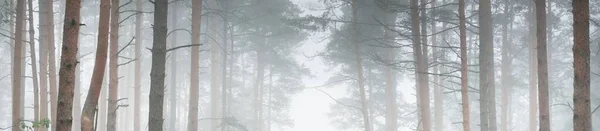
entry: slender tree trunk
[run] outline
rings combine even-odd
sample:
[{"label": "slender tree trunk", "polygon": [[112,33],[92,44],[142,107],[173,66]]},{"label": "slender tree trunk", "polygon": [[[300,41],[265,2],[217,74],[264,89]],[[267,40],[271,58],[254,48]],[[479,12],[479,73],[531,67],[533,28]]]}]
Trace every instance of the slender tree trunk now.
[{"label": "slender tree trunk", "polygon": [[[398,131],[398,123],[397,118],[398,106],[396,101],[397,97],[397,92],[396,71],[389,65],[386,69],[386,91],[385,89],[386,95],[386,131]],[[388,63],[392,63],[395,61],[396,53],[395,48],[390,48],[386,50]],[[395,36],[393,35],[393,31],[389,30],[385,30],[385,39],[388,44],[393,45]],[[388,25],[394,25],[396,21],[396,13],[387,13],[386,15],[387,21],[386,21]]]},{"label": "slender tree trunk", "polygon": [[[191,60],[190,89],[190,93],[188,119],[188,131],[198,131],[198,114],[199,106],[198,108],[199,92],[199,47],[194,45],[191,49],[191,56],[192,54]],[[200,44],[200,39],[201,20],[202,0],[193,0],[192,3],[192,44]]]},{"label": "slender tree trunk", "polygon": [[149,105],[149,116],[148,127],[149,131],[163,131],[163,110],[165,77],[166,50],[166,43],[168,10],[168,0],[156,0],[154,4],[154,17],[153,32],[154,36],[153,39],[152,56],[151,79],[151,86],[149,98],[151,102]]},{"label": "slender tree trunk", "polygon": [[420,86],[421,91],[419,92],[420,94],[421,102],[422,102],[420,106],[421,107],[423,111],[421,115],[422,119],[422,123],[423,129],[425,131],[430,131],[431,129],[431,124],[430,97],[429,92],[430,94],[429,83],[429,69],[428,67],[429,63],[427,35],[427,18],[426,11],[428,0],[421,0],[420,7],[420,9],[421,17],[419,17],[421,22],[421,33],[422,46],[422,50],[421,55],[422,55],[419,66],[424,68],[421,72],[422,81],[420,83],[421,88]]},{"label": "slender tree trunk", "polygon": [[23,119],[21,115],[21,110],[20,108],[22,104],[20,100],[21,90],[22,86],[20,81],[21,81],[22,72],[21,68],[23,68],[21,64],[22,57],[21,55],[23,43],[22,38],[23,40],[23,30],[22,30],[24,26],[22,21],[24,20],[25,2],[24,0],[18,0],[16,6],[17,6],[15,28],[15,32],[13,60],[12,79],[12,121],[13,131],[20,131],[20,120]]},{"label": "slender tree trunk", "polygon": [[[437,37],[437,25],[436,27],[437,22],[433,20],[431,22],[432,33],[431,42],[433,46],[432,49],[432,63],[437,64],[433,68],[434,78],[433,82],[435,82],[433,87],[434,91],[434,101],[435,107],[434,111],[435,127],[435,131],[443,131],[443,112],[443,101],[444,97],[443,90],[442,86],[439,85],[443,83],[441,82],[438,74],[440,74],[440,68],[441,68],[438,61],[439,61],[440,57],[444,57],[440,54],[441,49],[438,48]],[[432,11],[431,16],[435,18],[436,12],[436,0],[432,0],[431,3]]]},{"label": "slender tree trunk", "polygon": [[[39,19],[39,50],[40,62],[39,60],[40,66],[40,90],[39,94],[41,103],[40,104],[40,119],[48,119],[48,91],[47,87],[48,83],[48,46],[50,42],[48,40],[48,35],[46,30],[48,30],[47,26],[49,26],[47,20],[48,18],[46,5],[48,1],[46,0],[38,0]],[[40,131],[47,131],[47,128],[40,128]]]},{"label": "slender tree trunk", "polygon": [[535,72],[537,72],[537,51],[536,49],[537,45],[536,32],[535,30],[537,21],[535,18],[536,11],[535,6],[530,6],[534,8],[529,11],[530,12],[529,35],[530,45],[529,52],[530,56],[529,59],[530,63],[529,72],[530,77],[529,80],[529,111],[530,109],[529,116],[529,130],[533,131],[537,130],[537,114],[538,109],[537,105],[537,76]]},{"label": "slender tree trunk", "polygon": [[[109,64],[109,95],[107,115],[107,123],[106,127],[107,131],[117,131],[117,116],[119,87],[119,76],[118,72],[119,72],[118,62],[119,56],[118,58],[119,42],[119,8],[120,4],[119,0],[111,0],[110,29],[110,35],[109,33],[110,41],[109,49],[110,53],[109,58],[110,59]],[[100,125],[103,126],[105,125]]]},{"label": "slender tree trunk", "polygon": [[[36,94],[39,94],[38,77],[37,66],[37,62],[35,46],[35,39],[34,41],[35,32],[33,18],[33,0],[28,0],[28,12],[29,22],[28,20],[29,26],[29,35],[31,62],[32,72],[31,72],[33,79],[34,101],[34,120],[39,122],[40,118],[39,113],[40,113],[39,108],[39,95]],[[36,131],[39,129],[35,128]]]},{"label": "slender tree trunk", "polygon": [[[222,51],[222,55],[221,53],[222,59],[222,68],[221,66],[222,71],[221,75],[222,79],[221,92],[221,118],[222,116],[221,122],[224,123],[227,116],[226,108],[227,108],[227,59],[227,44],[227,36],[228,28],[227,30],[228,25],[228,21],[224,21],[223,24],[223,32],[222,39],[223,37]],[[227,126],[229,125],[221,124],[221,131],[227,131]],[[222,1],[222,9],[224,9],[225,10],[228,3],[225,3],[228,1]],[[270,130],[270,126],[268,126],[267,129]],[[269,122],[269,120],[266,121]]]},{"label": "slender tree trunk", "polygon": [[108,44],[109,22],[110,16],[109,12],[110,6],[110,0],[100,0],[100,10],[98,30],[98,41],[96,51],[96,56],[94,68],[92,74],[91,82],[83,109],[81,119],[81,131],[92,131],[94,127],[95,116],[96,112],[96,108],[98,105],[98,100],[100,96],[101,91],[106,67],[107,56]]},{"label": "slender tree trunk", "polygon": [[546,0],[535,0],[536,8],[537,30],[537,49],[538,77],[538,81],[539,105],[539,109],[540,131],[550,131],[549,107],[548,78],[548,62],[547,58],[546,37],[546,10],[545,12],[546,6]]},{"label": "slender tree trunk", "polygon": [[[171,92],[170,97],[170,107],[169,126],[169,130],[174,131],[176,126],[177,120],[175,116],[176,116],[177,98],[177,74],[178,76],[177,67],[177,59],[179,55],[180,54],[176,51],[172,51],[174,52],[171,52],[171,80],[170,85],[171,83],[171,89],[167,91]],[[179,5],[179,3],[173,3],[172,6],[171,12],[172,11],[171,21],[172,19],[171,28],[173,30],[177,29],[178,21],[179,18],[177,14],[182,13],[178,11]],[[178,34],[177,32],[173,32],[173,33],[170,39],[171,39],[171,48],[176,47],[178,46],[177,39]]]},{"label": "slender tree trunk", "polygon": [[481,131],[496,131],[495,110],[495,98],[494,65],[493,42],[493,32],[491,12],[491,4],[490,0],[481,0],[479,3],[479,16],[480,34],[479,32],[480,40],[479,58],[480,76],[480,106],[481,119],[480,123]]},{"label": "slender tree trunk", "polygon": [[[255,89],[255,96],[256,101],[254,107],[255,105],[256,117],[256,130],[258,131],[262,131],[264,122],[262,116],[262,111],[263,105],[262,107],[263,100],[263,96],[262,87],[263,85],[265,65],[264,60],[264,49],[262,48],[266,48],[262,45],[265,44],[259,42],[256,50],[257,56],[257,63],[256,82],[254,83]],[[262,39],[267,39],[265,38],[259,38]]]},{"label": "slender tree trunk", "polygon": [[[51,111],[52,119],[51,123],[57,123],[57,85],[56,81],[57,83],[56,75],[57,77],[56,69],[55,46],[56,46],[54,38],[54,17],[53,4],[52,0],[49,0],[49,3],[45,5],[47,6],[48,22],[48,34],[49,48],[49,77],[50,91]],[[50,124],[52,125],[52,129],[56,129],[56,124]]]},{"label": "slender tree trunk", "polygon": [[[141,13],[137,13],[135,17],[136,21],[135,22],[135,60],[136,58],[135,64],[134,75],[135,73],[134,88],[134,104],[135,102],[134,109],[134,116],[133,114],[134,120],[133,118],[134,126],[134,131],[140,131],[141,103],[141,70],[142,59],[141,52],[142,42],[141,29],[143,18],[143,14]],[[136,10],[141,11],[142,9],[142,0],[136,0]]]},{"label": "slender tree trunk", "polygon": [[509,23],[512,23],[512,16],[511,18],[512,13],[510,9],[510,3],[506,3],[504,11],[505,15],[507,21],[502,24],[502,42],[501,55],[502,59],[501,68],[501,72],[502,94],[502,99],[501,104],[502,102],[501,111],[501,131],[508,131],[509,120],[508,117],[510,115],[508,111],[510,106],[509,102],[511,95],[512,83],[511,85],[512,79],[512,68],[511,70],[512,60],[511,56],[509,53],[511,50],[511,45],[508,40],[509,36],[508,33]]},{"label": "slender tree trunk", "polygon": [[360,44],[358,37],[359,29],[358,25],[356,23],[358,20],[357,14],[359,5],[358,0],[352,0],[352,32],[352,42],[354,46],[354,51],[356,63],[356,68],[358,69],[358,73],[357,75],[358,79],[359,96],[360,94],[361,103],[364,128],[365,131],[372,131],[372,130],[369,118],[369,110],[367,104],[366,94],[364,85],[364,73],[362,63]]},{"label": "slender tree trunk", "polygon": [[421,45],[422,47],[420,36],[421,38],[421,34],[419,30],[420,29],[419,16],[419,9],[418,0],[412,0],[410,1],[411,13],[411,30],[413,38],[412,37],[413,47],[413,58],[415,61],[415,68],[416,66],[415,74],[416,82],[415,82],[417,89],[417,97],[419,113],[421,115],[419,121],[419,127],[421,127],[421,122],[422,124],[424,120],[424,114],[430,114],[428,113],[424,113],[426,112],[422,106],[423,105],[423,101],[427,101],[429,100],[424,100],[421,92],[423,92],[423,84],[421,83],[423,80],[422,74],[424,71],[423,67],[421,66],[423,58],[422,57],[422,52]]},{"label": "slender tree trunk", "polygon": [[590,51],[589,44],[590,46],[589,35],[589,0],[573,0],[572,4],[573,10],[573,30],[574,44],[572,49],[573,51],[574,65],[573,63],[574,71],[574,87],[573,98],[574,106],[573,121],[574,131],[591,131],[592,127],[590,103]]},{"label": "slender tree trunk", "polygon": [[[210,56],[210,62],[211,60],[210,67],[211,80],[210,91],[211,95],[210,99],[211,107],[210,113],[210,118],[218,118],[219,95],[220,94],[219,89],[220,89],[219,84],[219,70],[218,72],[219,64],[218,59],[220,47],[219,43],[215,40],[210,39],[208,43],[211,43]],[[210,25],[216,29],[209,29],[209,31],[212,37],[215,38],[218,36],[217,31],[216,31],[218,23],[219,23],[217,19],[218,19],[217,15],[210,15]],[[217,131],[219,126],[219,120],[217,119],[212,119],[214,120],[210,120],[210,125],[211,131]],[[208,6],[212,8],[217,8],[217,0],[209,0],[209,5]]]},{"label": "slender tree trunk", "polygon": [[80,25],[80,16],[81,0],[68,0],[65,10],[63,33],[63,42],[62,47],[61,62],[59,74],[60,79],[59,84],[60,89],[59,90],[58,99],[57,106],[58,104],[57,111],[59,111],[56,116],[58,116],[55,131],[70,131],[72,126],[73,95],[74,95],[73,89],[75,85],[75,73],[78,62],[77,60],[78,44],[78,40]]},{"label": "slender tree trunk", "polygon": [[468,88],[468,73],[467,64],[468,64],[467,57],[468,59],[467,52],[467,48],[466,41],[467,43],[466,35],[467,37],[466,30],[465,5],[465,0],[459,0],[459,9],[458,7],[459,16],[460,48],[461,73],[461,87],[462,117],[463,117],[462,121],[463,131],[470,131],[470,114]]}]

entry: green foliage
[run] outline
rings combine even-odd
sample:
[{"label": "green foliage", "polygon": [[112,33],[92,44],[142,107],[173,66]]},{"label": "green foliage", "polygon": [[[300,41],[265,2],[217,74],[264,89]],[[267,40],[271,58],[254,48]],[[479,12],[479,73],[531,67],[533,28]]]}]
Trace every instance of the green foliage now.
[{"label": "green foliage", "polygon": [[44,118],[44,119],[36,121],[22,120],[21,121],[21,129],[30,130],[41,128],[49,128],[50,124],[50,120],[48,118]]}]

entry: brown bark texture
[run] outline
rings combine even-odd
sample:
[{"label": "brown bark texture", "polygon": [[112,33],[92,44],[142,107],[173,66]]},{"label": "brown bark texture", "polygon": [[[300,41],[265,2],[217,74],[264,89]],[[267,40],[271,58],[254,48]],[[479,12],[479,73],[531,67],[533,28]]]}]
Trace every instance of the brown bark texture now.
[{"label": "brown bark texture", "polygon": [[21,64],[22,56],[21,57],[22,52],[21,48],[23,47],[23,31],[24,23],[22,22],[24,18],[24,14],[25,2],[24,0],[17,0],[17,5],[15,28],[15,35],[13,53],[12,66],[13,64],[12,74],[11,79],[12,77],[12,131],[20,131],[20,123],[22,118],[21,114],[21,110],[20,108],[22,104],[20,100],[21,94],[21,88],[23,88],[21,84],[22,72],[21,68],[23,68]]},{"label": "brown bark texture", "polygon": [[589,0],[573,0],[572,4],[573,10],[573,36],[574,44],[572,49],[573,53],[574,63],[573,65],[574,69],[574,85],[573,100],[574,106],[573,121],[574,131],[590,131],[592,130],[590,106],[590,51],[589,44],[590,46],[589,35]]},{"label": "brown bark texture", "polygon": [[491,0],[481,0],[479,3],[479,16],[480,30],[479,34],[480,40],[479,60],[480,74],[479,73],[480,81],[480,119],[481,117],[480,123],[481,131],[496,131],[495,108],[495,93],[494,70],[493,37],[493,33],[491,9]]},{"label": "brown bark texture", "polygon": [[550,131],[549,106],[549,99],[548,86],[549,88],[548,79],[548,63],[547,59],[546,30],[546,0],[535,0],[536,7],[537,31],[537,62],[538,68],[537,72],[538,78],[538,92],[539,96],[538,100],[539,108],[539,131]]},{"label": "brown bark texture", "polygon": [[[117,131],[117,111],[118,107],[119,81],[118,71],[119,71],[118,61],[119,57],[118,58],[119,42],[119,4],[119,0],[111,0],[110,17],[110,29],[109,38],[110,36],[109,53],[109,93],[107,121],[106,127],[107,131]],[[103,124],[99,126],[104,126]]]},{"label": "brown bark texture", "polygon": [[470,131],[470,114],[468,92],[468,74],[467,65],[468,63],[467,59],[466,30],[465,8],[465,0],[459,0],[459,9],[458,7],[459,17],[460,46],[460,50],[461,72],[461,94],[462,100],[461,98],[462,106],[462,115],[463,117],[462,122],[463,130],[466,131]]},{"label": "brown bark texture", "polygon": [[[198,120],[199,102],[198,104],[199,98],[199,47],[194,45],[191,49],[191,53],[192,57],[191,58],[190,91],[189,107],[188,118],[188,131],[194,131],[198,130]],[[193,0],[192,3],[192,44],[200,44],[200,36],[201,20],[202,0]]]}]

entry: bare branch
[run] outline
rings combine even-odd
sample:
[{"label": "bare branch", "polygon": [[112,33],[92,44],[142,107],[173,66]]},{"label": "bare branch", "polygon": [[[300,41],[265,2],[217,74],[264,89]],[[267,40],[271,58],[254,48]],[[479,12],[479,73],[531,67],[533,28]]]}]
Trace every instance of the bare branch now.
[{"label": "bare branch", "polygon": [[117,56],[119,54],[125,49],[132,44],[132,42],[135,38],[136,37],[132,37],[132,38],[128,43],[127,45],[126,45],[117,52]]},{"label": "bare branch", "polygon": [[129,64],[130,63],[137,60],[138,59],[132,59],[134,60],[130,60],[124,63],[118,64],[118,67]]},{"label": "bare branch", "polygon": [[184,45],[171,48],[166,51],[167,52],[175,50],[182,48],[190,47],[195,46],[200,46],[204,44],[190,44],[188,45]]}]

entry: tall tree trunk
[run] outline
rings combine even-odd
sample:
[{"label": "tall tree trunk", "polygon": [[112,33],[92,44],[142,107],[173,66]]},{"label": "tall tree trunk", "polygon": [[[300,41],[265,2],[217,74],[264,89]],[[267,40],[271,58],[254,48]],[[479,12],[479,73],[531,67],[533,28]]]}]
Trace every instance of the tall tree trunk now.
[{"label": "tall tree trunk", "polygon": [[[218,44],[216,40],[209,40],[209,43],[211,43],[210,56],[210,62],[211,60],[210,67],[211,80],[210,91],[211,95],[210,100],[211,105],[210,112],[210,118],[218,118],[219,95],[220,94],[219,89],[219,77],[218,79],[219,73],[218,69],[219,67],[219,63],[218,63],[220,46],[219,43]],[[216,28],[214,29],[209,29],[210,35],[215,39],[218,35],[217,31],[216,31],[218,23],[221,23],[216,19],[218,19],[217,15],[211,15],[209,16],[210,24],[211,26]],[[210,125],[211,131],[218,131],[219,121],[218,119],[212,119],[214,120],[210,120]],[[209,0],[208,5],[209,7],[217,9],[217,0]],[[258,122],[262,122],[260,120],[260,118]]]},{"label": "tall tree trunk", "polygon": [[[434,101],[435,107],[434,111],[435,127],[435,131],[443,131],[443,112],[443,98],[444,100],[443,87],[439,85],[443,83],[441,82],[440,77],[440,67],[441,69],[439,62],[440,57],[444,56],[440,55],[441,51],[442,50],[437,47],[438,46],[437,39],[437,25],[436,27],[437,22],[433,20],[431,22],[432,33],[431,42],[433,47],[432,48],[432,63],[436,64],[436,67],[435,65],[433,71],[434,77],[434,87],[433,85],[434,93]],[[431,17],[435,19],[436,11],[436,0],[432,0],[431,3],[432,10]]]},{"label": "tall tree trunk", "polygon": [[512,59],[509,53],[511,50],[511,45],[509,42],[509,37],[508,33],[509,23],[512,23],[512,12],[511,8],[510,3],[506,3],[504,10],[505,17],[507,21],[502,23],[502,42],[501,55],[502,59],[501,66],[501,79],[502,87],[501,112],[501,126],[500,131],[508,131],[509,124],[508,113],[510,105],[509,102],[511,96],[512,86],[511,81],[512,83],[512,69],[511,67],[512,63]]},{"label": "tall tree trunk", "polygon": [[535,30],[537,21],[535,18],[536,11],[535,6],[530,6],[534,8],[529,10],[530,19],[528,20],[530,21],[529,26],[529,38],[530,42],[529,55],[530,53],[529,59],[530,63],[529,72],[530,77],[529,80],[529,111],[530,109],[529,116],[529,124],[528,126],[531,131],[537,130],[537,114],[538,109],[537,105],[537,75],[534,73],[537,72],[537,60],[536,62],[537,56],[537,50],[535,49],[537,46],[536,32]]},{"label": "tall tree trunk", "polygon": [[[39,20],[38,18],[39,24],[39,50],[40,62],[39,60],[40,66],[40,90],[39,94],[41,103],[40,104],[40,119],[48,119],[48,87],[47,89],[48,81],[48,46],[50,42],[48,40],[48,32],[45,30],[48,30],[47,26],[49,26],[47,21],[48,17],[47,13],[47,7],[46,5],[48,1],[46,0],[38,0]],[[47,128],[41,128],[40,131],[47,131]]]},{"label": "tall tree trunk", "polygon": [[[398,127],[397,116],[398,108],[396,100],[397,98],[397,92],[396,71],[389,65],[386,69],[386,91],[385,89],[386,95],[386,131],[397,131]],[[392,63],[395,61],[396,53],[395,48],[390,48],[386,50],[387,54],[387,59],[388,63]],[[393,31],[385,29],[385,39],[388,44],[394,45],[394,40],[395,36],[393,35]],[[386,21],[388,25],[394,25],[396,21],[396,13],[387,13],[386,16],[387,20]]]},{"label": "tall tree trunk", "polygon": [[98,30],[98,41],[96,51],[96,55],[94,68],[92,74],[91,82],[83,109],[81,119],[81,131],[92,131],[94,126],[95,116],[96,112],[96,108],[98,105],[98,101],[101,91],[106,67],[108,44],[108,37],[110,13],[110,0],[100,0],[100,10]]},{"label": "tall tree trunk", "polygon": [[361,103],[361,109],[363,118],[364,130],[367,131],[372,131],[371,122],[370,124],[369,115],[369,110],[367,104],[366,94],[364,85],[364,73],[362,63],[360,44],[358,37],[359,33],[359,28],[357,24],[356,23],[358,20],[357,14],[358,12],[358,0],[352,0],[351,7],[352,5],[352,43],[354,46],[354,51],[356,63],[356,68],[358,69],[358,73],[357,76],[359,92]]},{"label": "tall tree trunk", "polygon": [[546,42],[546,6],[546,0],[535,0],[536,8],[537,30],[537,49],[538,77],[539,109],[540,131],[550,131],[549,107],[548,78],[548,66]]},{"label": "tall tree trunk", "polygon": [[[53,1],[49,0],[49,4],[46,4],[47,8],[48,9],[46,13],[48,14],[48,31],[48,40],[50,43],[48,44],[49,48],[49,79],[50,93],[51,109],[51,113],[52,119],[51,123],[57,123],[57,92],[56,65],[56,59],[55,50],[56,52],[55,46],[56,46],[54,38],[54,20]],[[56,129],[56,124],[50,124],[52,125],[52,129]]]},{"label": "tall tree trunk", "polygon": [[429,58],[428,54],[427,29],[427,18],[426,11],[428,0],[421,0],[420,7],[420,9],[421,17],[419,17],[421,22],[421,36],[422,44],[421,42],[422,48],[421,56],[422,55],[420,62],[420,67],[424,67],[422,71],[421,72],[422,81],[420,83],[420,88],[421,90],[419,95],[421,99],[420,99],[422,103],[421,103],[420,107],[421,107],[423,111],[421,115],[422,119],[422,126],[424,131],[430,131],[431,129],[430,99],[429,92],[430,94],[429,83],[429,70],[428,66],[429,64],[428,60]]},{"label": "tall tree trunk", "polygon": [[480,34],[479,32],[480,40],[479,58],[480,76],[480,106],[481,119],[480,123],[481,131],[496,131],[495,124],[495,96],[494,67],[493,40],[493,32],[491,12],[491,4],[490,0],[481,0],[479,3],[479,16]]},{"label": "tall tree trunk", "polygon": [[574,87],[573,98],[574,106],[573,121],[574,131],[590,131],[592,130],[590,102],[590,64],[589,31],[589,0],[573,0],[572,4],[573,10],[573,30],[574,44],[572,49],[573,51],[574,65],[573,63],[574,71]]},{"label": "tall tree trunk", "polygon": [[[191,60],[190,89],[190,93],[188,119],[188,131],[198,131],[198,114],[199,106],[198,108],[199,94],[199,47],[194,45],[191,49]],[[201,20],[202,0],[193,0],[192,3],[192,44],[200,44],[200,39]]]},{"label": "tall tree trunk", "polygon": [[419,29],[420,29],[419,16],[419,9],[418,0],[412,0],[410,1],[411,13],[411,33],[413,37],[412,39],[413,45],[413,58],[415,61],[415,69],[416,67],[415,74],[416,82],[415,82],[417,89],[417,97],[419,113],[420,114],[419,127],[421,127],[421,123],[423,123],[424,119],[423,115],[426,114],[424,108],[422,107],[423,103],[422,101],[427,101],[429,100],[424,100],[421,93],[423,89],[423,87],[422,89],[423,84],[421,84],[423,77],[422,77],[424,70],[422,66],[421,66],[423,58],[422,57],[422,53],[420,36],[421,36]]},{"label": "tall tree trunk", "polygon": [[[256,47],[257,59],[256,77],[256,81],[254,84],[256,101],[254,106],[256,113],[256,130],[258,131],[262,131],[263,129],[264,121],[262,117],[263,99],[263,89],[265,64],[264,51],[265,46],[264,45],[266,40],[263,40],[262,43],[260,42],[257,43],[258,46]],[[258,38],[261,39],[267,39],[265,38]]]},{"label": "tall tree trunk", "polygon": [[12,121],[13,131],[20,131],[20,120],[23,119],[21,115],[21,110],[20,108],[22,104],[20,100],[21,90],[22,86],[20,81],[21,81],[22,72],[21,68],[23,68],[21,64],[22,58],[21,54],[23,53],[21,49],[23,45],[23,31],[24,23],[22,22],[24,19],[25,0],[18,0],[16,6],[17,6],[15,28],[15,32],[13,60],[12,74],[11,79],[12,77]]},{"label": "tall tree trunk", "polygon": [[[180,54],[176,51],[172,51],[174,52],[171,52],[171,80],[170,85],[171,83],[171,89],[167,91],[171,92],[170,93],[170,100],[169,105],[170,103],[169,118],[169,130],[174,131],[176,126],[175,126],[177,122],[176,116],[177,98],[177,73],[178,75],[177,68],[177,59],[179,55]],[[171,26],[172,31],[173,30],[177,29],[178,21],[179,18],[177,14],[181,13],[182,12],[178,12],[179,4],[180,3],[173,3],[172,6],[171,11],[173,12],[171,17],[172,23],[170,24]],[[171,43],[170,41],[171,48],[177,47],[178,44],[177,41],[178,32],[173,32],[172,36],[170,38]]]},{"label": "tall tree trunk", "polygon": [[[109,49],[110,53],[109,58],[110,59],[109,64],[109,94],[107,116],[107,123],[106,127],[107,131],[117,131],[117,113],[118,105],[119,77],[118,73],[119,71],[118,63],[119,37],[119,8],[120,4],[119,0],[111,0],[110,19],[110,35],[109,33],[110,41]],[[103,126],[105,125],[100,125]]]},{"label": "tall tree trunk", "polygon": [[[30,50],[31,62],[32,72],[31,72],[33,79],[32,78],[33,83],[34,99],[34,118],[35,122],[40,120],[39,112],[40,114],[39,107],[39,95],[36,94],[39,94],[38,77],[37,66],[37,62],[35,46],[35,39],[34,41],[35,32],[33,18],[33,0],[28,0],[28,12],[29,22],[28,20],[29,26],[29,34]],[[39,129],[35,128],[36,131]]]},{"label": "tall tree trunk", "polygon": [[168,9],[168,0],[156,0],[154,4],[154,22],[153,33],[154,35],[153,40],[152,55],[151,80],[151,86],[149,98],[150,103],[149,106],[149,116],[148,127],[149,131],[163,131],[163,110],[165,77],[166,50],[166,43],[167,29],[168,21],[167,23]]},{"label": "tall tree trunk", "polygon": [[[141,29],[143,18],[143,14],[141,13],[137,13],[135,17],[136,21],[135,22],[135,60],[136,58],[135,64],[134,75],[135,73],[134,88],[134,104],[135,102],[134,109],[133,121],[134,123],[134,131],[140,131],[141,103],[141,70],[142,59],[141,52],[142,42]],[[142,6],[142,0],[136,0],[136,10],[141,11],[143,7]]]},{"label": "tall tree trunk", "polygon": [[60,87],[58,96],[57,109],[57,121],[55,130],[60,131],[70,131],[72,126],[73,95],[74,95],[73,89],[75,85],[75,73],[78,62],[77,60],[78,44],[78,40],[80,25],[80,16],[81,0],[68,0],[65,10],[63,33],[63,40],[59,76],[60,80],[59,83],[59,87]]},{"label": "tall tree trunk", "polygon": [[[222,25],[223,27],[223,32],[222,39],[223,37],[222,51],[222,55],[221,53],[222,59],[222,68],[221,66],[222,71],[221,75],[222,79],[221,90],[221,116],[223,119],[221,119],[221,131],[227,131],[227,125],[223,124],[225,123],[225,119],[227,116],[227,111],[226,113],[227,105],[227,77],[227,60],[228,62],[227,55],[227,48],[228,42],[227,37],[228,33],[228,21],[224,21]],[[225,10],[228,3],[224,0],[221,4],[222,9]],[[267,129],[270,130],[270,126],[268,126]],[[269,122],[268,118],[266,122]]]},{"label": "tall tree trunk", "polygon": [[467,63],[468,65],[467,56],[467,47],[466,43],[467,41],[466,36],[467,36],[466,32],[466,28],[465,5],[465,0],[459,0],[459,6],[458,10],[459,14],[459,28],[460,36],[459,34],[460,44],[460,50],[461,72],[461,92],[462,118],[463,116],[462,122],[463,130],[466,131],[470,131],[470,114],[468,88],[468,74]]}]

